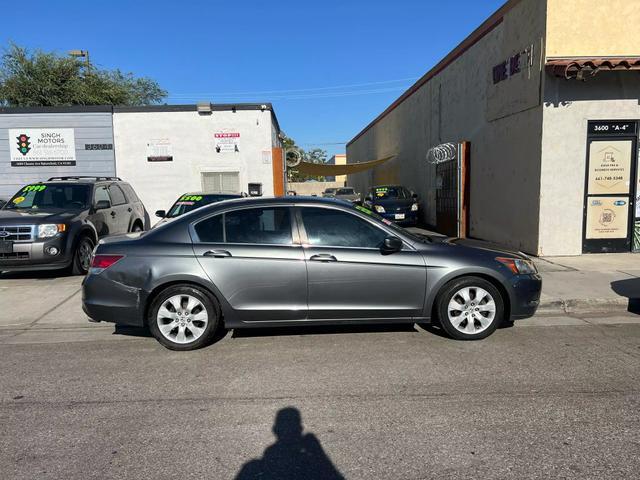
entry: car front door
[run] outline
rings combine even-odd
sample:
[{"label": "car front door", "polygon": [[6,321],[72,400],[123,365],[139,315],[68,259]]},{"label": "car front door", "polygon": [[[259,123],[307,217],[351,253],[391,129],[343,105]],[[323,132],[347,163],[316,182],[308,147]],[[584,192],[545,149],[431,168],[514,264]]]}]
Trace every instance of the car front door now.
[{"label": "car front door", "polygon": [[234,310],[237,319],[245,322],[306,320],[307,314],[307,275],[303,252],[292,219],[292,208],[285,206],[238,208],[193,223],[192,231],[194,251],[200,263],[211,281]]},{"label": "car front door", "polygon": [[298,214],[301,224],[301,234],[307,266],[309,320],[352,319],[408,319],[422,316],[426,285],[426,266],[423,256],[406,243],[401,251],[390,254],[383,253],[380,248],[385,238],[393,234],[355,213],[331,207],[299,207]]}]

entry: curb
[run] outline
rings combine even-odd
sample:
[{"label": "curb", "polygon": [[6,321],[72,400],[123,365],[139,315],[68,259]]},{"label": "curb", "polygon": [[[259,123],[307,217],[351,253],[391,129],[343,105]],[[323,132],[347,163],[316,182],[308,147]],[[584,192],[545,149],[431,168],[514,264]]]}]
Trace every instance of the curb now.
[{"label": "curb", "polygon": [[625,297],[619,297],[615,298],[593,299],[563,299],[542,301],[535,315],[556,315],[579,314],[600,314],[623,313],[629,311],[630,300]]}]

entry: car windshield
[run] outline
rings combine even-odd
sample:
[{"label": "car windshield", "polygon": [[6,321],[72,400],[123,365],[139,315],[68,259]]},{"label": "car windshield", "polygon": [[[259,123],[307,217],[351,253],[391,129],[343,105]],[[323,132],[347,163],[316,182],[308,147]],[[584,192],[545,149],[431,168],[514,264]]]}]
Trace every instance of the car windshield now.
[{"label": "car windshield", "polygon": [[200,207],[213,203],[233,198],[240,198],[240,195],[206,194],[184,194],[176,201],[167,214],[167,218],[177,217]]},{"label": "car windshield", "polygon": [[354,195],[355,193],[355,192],[353,188],[341,188],[336,191],[336,195]]},{"label": "car windshield", "polygon": [[379,187],[375,187],[374,190],[375,198],[380,199],[406,199],[411,197],[410,193],[405,187],[399,186],[383,186]]},{"label": "car windshield", "polygon": [[359,205],[354,205],[352,208],[371,217],[379,222],[384,224],[387,227],[397,232],[409,237],[416,241],[423,242],[432,242],[432,238],[427,235],[415,233],[403,228],[391,221],[386,219],[367,208]]},{"label": "car windshield", "polygon": [[81,185],[75,184],[33,184],[25,186],[14,195],[4,208],[8,210],[13,209],[27,209],[31,210],[48,209],[79,210],[88,208],[90,192],[90,185],[85,184]]}]

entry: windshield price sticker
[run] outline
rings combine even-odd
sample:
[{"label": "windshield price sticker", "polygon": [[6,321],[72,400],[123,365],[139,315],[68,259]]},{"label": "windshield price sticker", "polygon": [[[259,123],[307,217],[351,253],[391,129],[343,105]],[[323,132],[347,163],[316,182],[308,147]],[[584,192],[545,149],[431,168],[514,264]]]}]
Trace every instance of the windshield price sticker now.
[{"label": "windshield price sticker", "polygon": [[25,187],[24,187],[22,191],[23,193],[32,191],[37,192],[42,191],[46,189],[46,185],[29,185]]},{"label": "windshield price sticker", "polygon": [[190,206],[195,205],[196,202],[190,201],[180,201],[176,202],[176,205],[181,206]]},{"label": "windshield price sticker", "polygon": [[20,197],[16,197],[12,202],[15,204],[18,204],[23,202],[25,199],[25,197],[23,196],[18,196]]},{"label": "windshield price sticker", "polygon": [[357,205],[356,204],[355,208],[360,211],[368,215],[373,215],[373,212],[370,210],[364,207]]},{"label": "windshield price sticker", "polygon": [[198,195],[185,195],[181,197],[179,201],[182,202],[188,201],[195,202],[201,201],[203,197]]}]

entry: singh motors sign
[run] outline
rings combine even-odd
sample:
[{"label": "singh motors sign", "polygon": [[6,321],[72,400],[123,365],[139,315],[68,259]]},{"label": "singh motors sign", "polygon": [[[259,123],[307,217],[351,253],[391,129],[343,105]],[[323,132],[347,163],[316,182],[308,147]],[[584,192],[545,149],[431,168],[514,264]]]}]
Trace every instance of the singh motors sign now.
[{"label": "singh motors sign", "polygon": [[74,129],[26,129],[9,129],[9,143],[11,163],[11,167],[66,166],[76,166],[76,161]]}]

